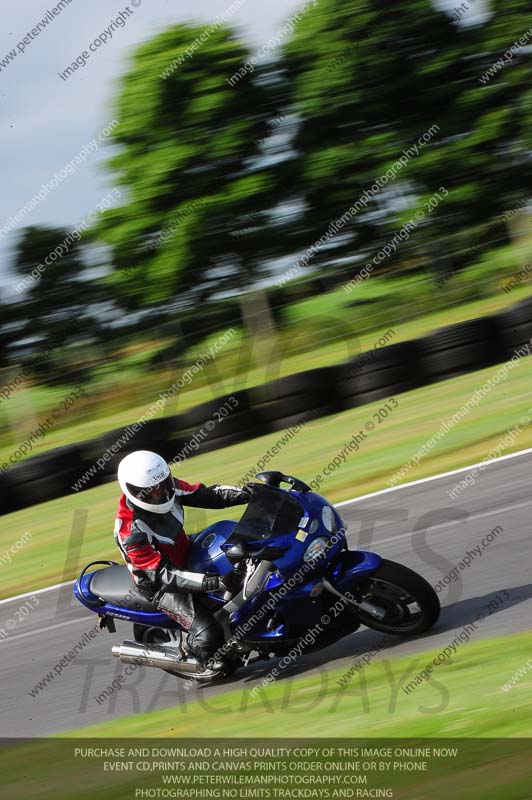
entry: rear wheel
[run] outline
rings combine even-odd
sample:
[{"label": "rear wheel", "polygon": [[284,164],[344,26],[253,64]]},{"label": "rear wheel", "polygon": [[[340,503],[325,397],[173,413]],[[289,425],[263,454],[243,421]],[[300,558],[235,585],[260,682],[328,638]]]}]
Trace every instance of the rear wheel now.
[{"label": "rear wheel", "polygon": [[412,636],[428,630],[438,621],[441,609],[438,597],[432,586],[423,578],[415,572],[404,566],[392,561],[382,560],[378,569],[374,572],[357,587],[359,597],[372,603],[387,612],[380,621],[365,611],[357,610],[357,616],[364,625],[375,630],[394,635]]}]

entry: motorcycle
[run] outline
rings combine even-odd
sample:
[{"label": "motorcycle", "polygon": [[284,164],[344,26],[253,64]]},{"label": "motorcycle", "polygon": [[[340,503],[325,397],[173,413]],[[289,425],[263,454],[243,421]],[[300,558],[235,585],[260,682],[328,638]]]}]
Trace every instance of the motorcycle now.
[{"label": "motorcycle", "polygon": [[[251,499],[240,521],[220,521],[193,535],[186,567],[195,572],[207,572],[225,576],[231,573],[230,591],[207,594],[205,601],[224,630],[225,643],[207,666],[200,664],[185,647],[187,634],[177,621],[158,611],[137,588],[127,567],[112,561],[95,561],[85,566],[73,588],[78,601],[100,617],[100,626],[115,634],[114,618],[133,622],[133,639],[112,646],[112,654],[124,663],[159,668],[189,681],[206,682],[232,674],[236,669],[263,659],[285,656],[303,640],[307,651],[321,649],[356,631],[361,625],[388,634],[412,637],[430,629],[438,619],[441,609],[436,592],[424,578],[406,567],[368,551],[348,549],[344,524],[335,507],[301,480],[274,470],[257,474]],[[103,564],[107,568],[88,571]]]}]

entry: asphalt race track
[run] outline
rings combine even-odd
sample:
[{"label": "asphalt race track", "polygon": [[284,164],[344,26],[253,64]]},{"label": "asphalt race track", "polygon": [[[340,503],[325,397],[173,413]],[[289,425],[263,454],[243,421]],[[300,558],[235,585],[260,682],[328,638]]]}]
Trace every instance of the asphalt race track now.
[{"label": "asphalt race track", "polygon": [[[530,577],[532,561],[532,453],[487,465],[474,484],[453,501],[448,493],[466,473],[442,477],[341,506],[340,512],[348,525],[349,546],[375,550],[386,558],[397,560],[420,572],[435,585],[497,526],[503,527],[484,551],[439,594],[444,608],[439,623],[430,634],[411,641],[399,640],[376,656],[376,660],[447,646],[499,592],[509,592],[509,597],[497,611],[478,624],[473,640],[527,630],[532,616],[532,582]],[[181,681],[156,669],[139,668],[110,699],[99,704],[95,699],[126,667],[111,655],[111,644],[132,637],[130,624],[118,622],[115,636],[103,631],[90,641],[81,654],[34,697],[29,693],[95,624],[98,619],[75,602],[70,586],[38,594],[39,606],[0,642],[1,656],[0,704],[3,736],[39,736],[98,723],[128,714],[176,705],[176,725],[187,716],[186,699],[198,699],[215,713],[223,713],[224,703],[221,693],[229,689],[240,689],[239,704],[244,710],[250,689],[267,674],[275,662],[263,662],[240,671],[222,686],[185,690]],[[282,673],[286,683],[311,670],[320,670],[325,683],[328,668],[349,668],[355,655],[365,653],[383,635],[363,628],[328,649],[302,656],[295,666]],[[20,598],[0,604],[0,630],[26,599]]]}]

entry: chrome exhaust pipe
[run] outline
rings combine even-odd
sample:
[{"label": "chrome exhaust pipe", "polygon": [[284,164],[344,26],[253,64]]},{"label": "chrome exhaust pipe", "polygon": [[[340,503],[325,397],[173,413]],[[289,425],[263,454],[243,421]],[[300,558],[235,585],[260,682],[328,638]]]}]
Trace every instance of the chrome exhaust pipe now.
[{"label": "chrome exhaust pipe", "polygon": [[113,656],[117,657],[124,663],[160,668],[183,674],[193,674],[204,673],[204,669],[196,659],[190,658],[182,660],[176,655],[172,654],[168,649],[157,645],[152,645],[148,646],[132,641],[125,641],[121,644],[112,646],[112,652]]}]

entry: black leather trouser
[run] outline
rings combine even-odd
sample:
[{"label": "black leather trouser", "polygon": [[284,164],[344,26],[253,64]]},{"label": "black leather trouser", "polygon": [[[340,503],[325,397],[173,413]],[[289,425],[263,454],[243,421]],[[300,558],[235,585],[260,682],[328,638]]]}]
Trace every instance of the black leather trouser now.
[{"label": "black leather trouser", "polygon": [[157,597],[156,603],[158,609],[172,618],[188,631],[187,646],[195,657],[205,665],[209,660],[224,643],[224,636],[223,629],[214,618],[211,610],[207,609],[198,595],[185,592],[165,592]]}]

